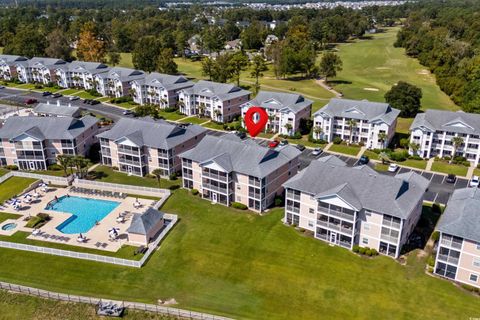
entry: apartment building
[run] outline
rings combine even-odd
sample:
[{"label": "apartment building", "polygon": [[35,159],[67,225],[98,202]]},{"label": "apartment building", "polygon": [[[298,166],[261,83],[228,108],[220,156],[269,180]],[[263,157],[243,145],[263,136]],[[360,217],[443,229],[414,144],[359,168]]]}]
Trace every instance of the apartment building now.
[{"label": "apartment building", "polygon": [[283,183],[296,174],[299,168],[299,156],[301,152],[294,147],[289,145],[275,149],[261,146],[251,139],[242,140],[234,134],[227,134],[220,137],[208,135],[194,148],[181,154],[183,183],[184,188],[199,190],[203,198],[208,199],[214,203],[218,203],[228,206],[233,202],[243,203],[251,210],[262,212],[274,203],[275,197],[283,194]]},{"label": "apartment building", "polygon": [[[480,155],[480,115],[471,113],[434,110],[429,109],[424,113],[417,114],[410,128],[410,141],[420,146],[416,153],[421,157],[426,159],[434,157],[457,156],[462,156],[475,165],[479,165]],[[459,136],[463,142],[457,146],[456,154],[453,155],[455,147],[452,139]],[[415,153],[410,148],[410,154]]]},{"label": "apartment building", "polygon": [[208,117],[217,122],[228,122],[233,120],[235,116],[240,115],[240,106],[248,101],[250,96],[251,92],[230,84],[218,83],[209,81],[201,80],[189,88],[179,91],[179,111],[187,115],[202,115]]},{"label": "apartment building", "polygon": [[59,100],[57,100],[57,104],[50,104],[47,100],[47,103],[40,103],[35,106],[32,110],[34,114],[38,116],[51,117],[62,117],[81,118],[82,110],[78,107],[74,107],[70,105],[61,105]]},{"label": "apartment building", "polygon": [[154,120],[150,118],[121,118],[113,127],[113,128],[98,135],[100,142],[102,163],[109,166],[117,167],[119,171],[133,175],[139,176],[143,176],[158,168],[163,170],[163,175],[166,176],[181,171],[181,163],[179,154],[196,146],[206,133],[206,129],[197,125],[175,125],[162,120]]},{"label": "apartment building", "polygon": [[12,80],[12,79],[17,77],[17,71],[16,64],[19,62],[24,62],[28,60],[28,58],[20,56],[14,55],[5,55],[1,54],[0,57],[0,78],[7,81]]},{"label": "apartment building", "polygon": [[[353,143],[363,143],[368,149],[382,149],[386,148],[393,137],[395,133],[397,118],[400,114],[399,110],[392,108],[389,104],[374,102],[333,98],[321,109],[314,113],[314,139],[322,139],[332,143],[334,138],[338,137],[345,141],[349,141]],[[352,132],[350,132],[350,123],[352,119],[354,123]],[[384,133],[386,136],[383,140],[381,139]],[[320,128],[320,131],[316,131],[315,128]]]},{"label": "apartment building", "polygon": [[60,66],[64,66],[68,63],[61,59],[51,58],[35,57],[29,60],[19,61],[15,62],[17,74],[19,80],[26,83],[38,83],[47,84],[51,82],[56,82],[56,75],[55,70]]},{"label": "apartment building", "polygon": [[73,155],[87,155],[90,147],[95,141],[95,136],[99,130],[96,117],[88,116],[78,119],[70,117],[44,117],[30,116],[22,117],[18,116],[8,118],[0,129],[0,165],[16,165],[22,170],[46,170],[48,166],[57,162],[57,156],[62,154]]},{"label": "apartment building", "polygon": [[440,232],[439,243],[434,270],[435,274],[439,275],[446,278],[480,288],[480,190],[477,188],[456,189],[448,201],[446,209],[440,218],[436,228]]},{"label": "apartment building", "polygon": [[60,87],[67,88],[77,88],[90,89],[95,88],[94,77],[98,74],[109,72],[110,68],[106,64],[95,62],[74,61],[66,64],[59,65],[55,70],[56,77],[57,83]]},{"label": "apartment building", "polygon": [[118,67],[114,67],[103,73],[99,73],[94,76],[94,82],[96,86],[97,91],[104,96],[119,97],[126,96],[130,94],[131,82],[145,78],[145,73],[142,71],[128,68]]},{"label": "apartment building", "polygon": [[380,174],[367,166],[348,167],[340,159],[333,157],[327,157],[312,161],[309,166],[284,184],[286,191],[285,212],[284,223],[292,224],[313,232],[316,238],[351,250],[354,245],[373,248],[382,254],[396,258],[400,255],[400,251],[419,220],[422,210],[423,197],[430,181],[415,173],[398,174],[394,177]]},{"label": "apartment building", "polygon": [[192,87],[194,83],[183,76],[179,76],[157,73],[150,73],[143,78],[132,81],[131,85],[134,102],[141,104],[152,104],[157,105],[162,109],[169,107],[175,107],[178,103],[178,95],[180,90]]},{"label": "apartment building", "polygon": [[281,133],[279,134],[291,135],[298,131],[299,131],[302,119],[310,119],[311,113],[312,101],[304,98],[304,97],[298,94],[283,93],[266,91],[259,91],[256,97],[241,106],[242,117],[245,117],[246,112],[250,107],[257,106],[264,108],[269,116],[268,121],[265,127],[265,132]]}]

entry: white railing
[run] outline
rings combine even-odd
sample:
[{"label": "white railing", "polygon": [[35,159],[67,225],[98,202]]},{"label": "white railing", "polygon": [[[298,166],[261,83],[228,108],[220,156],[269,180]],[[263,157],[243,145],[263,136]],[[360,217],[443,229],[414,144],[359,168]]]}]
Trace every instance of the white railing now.
[{"label": "white railing", "polygon": [[65,185],[65,186],[69,185],[73,178],[72,176],[66,177],[60,177],[48,175],[32,173],[28,172],[18,171],[11,171],[0,177],[0,183],[2,183],[8,179],[12,177],[17,177],[30,178],[44,181],[45,182],[50,184],[61,185]]},{"label": "white railing", "polygon": [[176,308],[160,306],[152,304],[148,304],[136,302],[110,300],[94,297],[81,296],[55,292],[19,285],[9,283],[0,281],[0,289],[6,290],[19,293],[31,295],[53,300],[64,301],[76,303],[83,303],[97,305],[100,303],[112,303],[126,308],[166,315],[183,319],[194,319],[217,320],[231,320],[229,318],[203,313]]},{"label": "white railing", "polygon": [[149,196],[161,197],[162,198],[170,196],[170,191],[166,189],[162,189],[156,188],[128,185],[111,183],[80,179],[76,178],[73,183],[74,186],[89,188],[95,188],[104,190],[108,191],[119,192]]}]

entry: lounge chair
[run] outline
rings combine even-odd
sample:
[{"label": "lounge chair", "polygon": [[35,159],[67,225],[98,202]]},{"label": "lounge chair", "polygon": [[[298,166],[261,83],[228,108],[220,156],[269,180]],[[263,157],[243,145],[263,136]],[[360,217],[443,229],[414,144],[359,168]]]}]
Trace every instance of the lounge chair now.
[{"label": "lounge chair", "polygon": [[95,242],[95,247],[97,247],[97,248],[103,245],[99,242],[97,242],[96,244]]}]

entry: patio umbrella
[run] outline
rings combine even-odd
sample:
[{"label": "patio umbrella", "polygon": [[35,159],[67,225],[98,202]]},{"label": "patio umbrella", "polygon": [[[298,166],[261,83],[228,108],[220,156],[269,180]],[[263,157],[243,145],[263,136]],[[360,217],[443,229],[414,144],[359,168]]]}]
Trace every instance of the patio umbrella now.
[{"label": "patio umbrella", "polygon": [[24,195],[24,198],[28,198],[32,196],[28,193]]},{"label": "patio umbrella", "polygon": [[108,230],[109,233],[113,233],[118,234],[118,232],[120,229],[116,227],[113,227]]},{"label": "patio umbrella", "polygon": [[45,187],[48,185],[44,182],[41,182],[39,185],[39,187]]}]

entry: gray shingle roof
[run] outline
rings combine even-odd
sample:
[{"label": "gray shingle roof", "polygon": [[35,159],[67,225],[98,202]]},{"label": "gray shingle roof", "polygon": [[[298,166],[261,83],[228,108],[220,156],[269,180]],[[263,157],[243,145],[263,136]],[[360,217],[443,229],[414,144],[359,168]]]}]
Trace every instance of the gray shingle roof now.
[{"label": "gray shingle roof", "polygon": [[442,232],[474,241],[480,242],[480,189],[476,188],[465,188],[455,190],[452,195],[447,204],[447,206],[438,223],[436,229]]},{"label": "gray shingle roof", "polygon": [[418,113],[409,129],[412,130],[419,128],[425,128],[431,131],[446,131],[469,134],[480,134],[480,114],[465,113],[460,111],[458,112],[435,110],[428,109],[425,113]]},{"label": "gray shingle roof", "polygon": [[162,87],[168,90],[178,90],[184,88],[193,87],[194,83],[183,76],[171,75],[153,72],[153,73],[148,74],[144,79],[134,80],[138,83],[156,87]]},{"label": "gray shingle roof", "polygon": [[286,182],[283,186],[319,197],[337,195],[358,210],[366,209],[404,219],[408,218],[415,206],[423,197],[425,192],[428,187],[429,181],[415,173],[401,174],[394,177],[380,174],[367,166],[351,167],[333,165],[330,161],[326,162],[314,160],[308,167]]},{"label": "gray shingle roof", "polygon": [[32,111],[38,114],[44,114],[56,116],[78,117],[80,115],[80,111],[81,111],[79,107],[67,106],[60,106],[53,104],[39,103]]},{"label": "gray shingle roof", "polygon": [[355,100],[332,98],[327,105],[313,114],[316,115],[320,115],[324,114],[330,117],[340,117],[351,118],[359,120],[374,121],[382,121],[390,125],[393,123],[400,113],[398,109],[393,108],[387,103],[372,102],[365,100]]},{"label": "gray shingle roof", "polygon": [[221,100],[227,100],[242,96],[251,94],[251,91],[244,90],[231,84],[213,82],[211,81],[199,80],[194,86],[183,90],[189,94],[194,94],[209,97],[217,97]]},{"label": "gray shingle roof", "polygon": [[12,65],[16,62],[21,61],[26,61],[29,59],[27,58],[22,56],[14,55],[9,55],[1,54],[0,56],[0,60],[5,62],[8,65]]},{"label": "gray shingle roof", "polygon": [[31,58],[33,59],[28,60],[28,65],[31,67],[36,65],[37,64],[41,64],[45,66],[46,67],[51,67],[59,65],[64,65],[68,63],[64,61],[65,60],[55,58],[35,57]]},{"label": "gray shingle roof", "polygon": [[150,118],[139,118],[135,119],[129,118],[121,118],[113,127],[113,128],[98,135],[99,138],[104,138],[115,141],[124,137],[129,139],[137,145],[168,150],[194,137],[206,132],[206,129],[197,125],[182,126],[169,123],[163,120],[158,120],[156,121]]},{"label": "gray shingle roof", "polygon": [[147,235],[158,222],[163,219],[164,213],[159,211],[152,208],[148,208],[146,212],[142,214],[134,214],[132,219],[131,224],[127,230],[128,233],[132,233],[136,234]]},{"label": "gray shingle roof", "polygon": [[17,117],[11,117],[7,119],[4,125],[0,130],[0,139],[13,139],[25,133],[39,139],[73,139],[80,135],[86,130],[96,123],[97,123],[97,118],[88,115],[80,119],[69,117],[39,117],[35,116]]},{"label": "gray shingle roof", "polygon": [[263,178],[283,165],[299,156],[301,152],[294,147],[289,145],[274,150],[260,145],[250,139],[242,140],[233,134],[228,134],[219,137],[208,135],[194,148],[180,154],[180,157],[188,159],[200,163],[200,165],[213,161],[223,168],[228,172],[234,171],[243,174]]},{"label": "gray shingle roof", "polygon": [[109,68],[108,65],[102,63],[96,62],[95,62],[73,61],[73,62],[65,64],[66,65],[59,65],[57,69],[60,69],[68,71],[77,72],[87,72],[93,74],[101,73],[106,72],[110,70],[110,66]]},{"label": "gray shingle roof", "polygon": [[251,100],[242,106],[259,106],[268,109],[273,109],[281,111],[297,113],[312,105],[312,101],[304,98],[304,97],[298,94],[294,94],[277,92],[264,91],[260,91],[255,98]]},{"label": "gray shingle roof", "polygon": [[108,70],[110,71],[107,72],[98,74],[98,76],[105,79],[109,79],[114,78],[119,80],[123,82],[127,82],[136,80],[141,79],[145,77],[145,73],[142,71],[134,69],[121,67],[115,67]]}]

